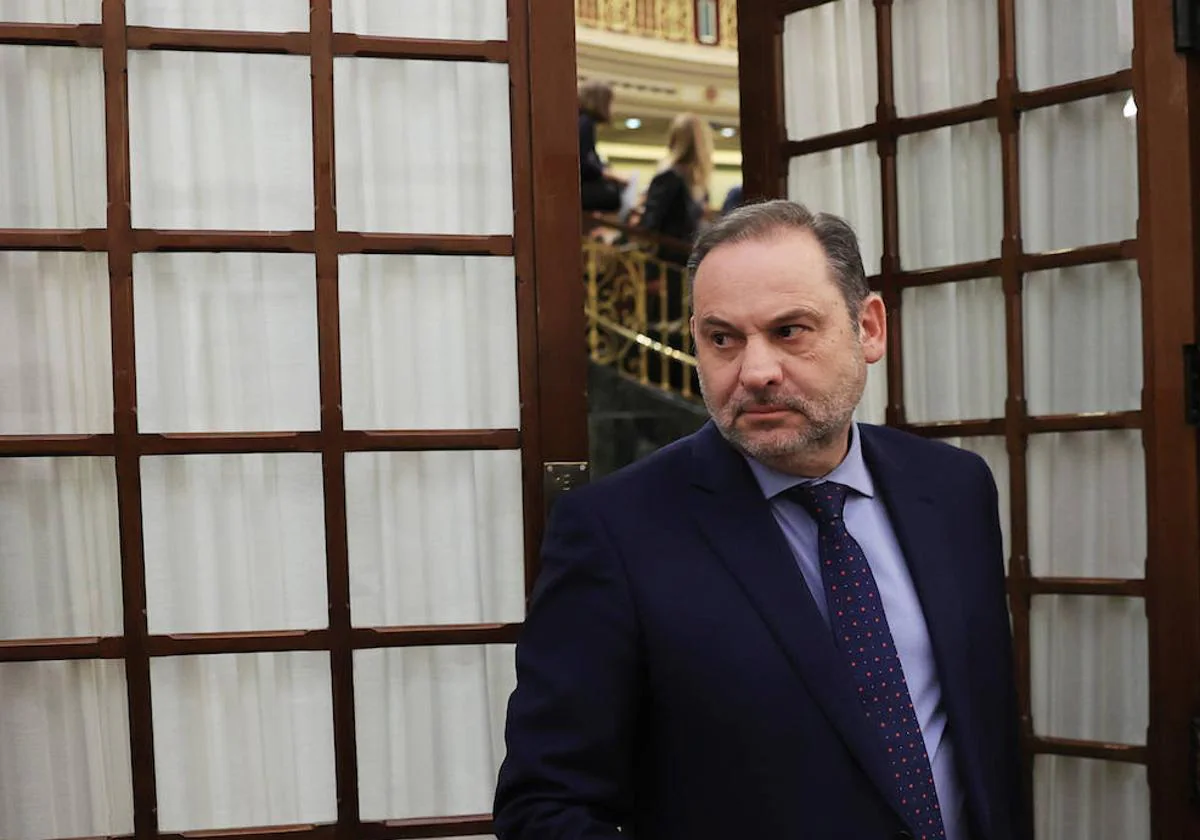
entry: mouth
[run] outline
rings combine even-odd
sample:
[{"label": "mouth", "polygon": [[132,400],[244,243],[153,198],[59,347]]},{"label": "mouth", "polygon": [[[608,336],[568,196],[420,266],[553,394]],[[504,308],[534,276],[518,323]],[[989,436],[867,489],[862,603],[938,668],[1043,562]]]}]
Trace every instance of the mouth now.
[{"label": "mouth", "polygon": [[742,409],[738,414],[751,417],[758,419],[769,419],[781,417],[790,413],[789,409],[778,407],[765,406],[761,407],[749,407]]}]

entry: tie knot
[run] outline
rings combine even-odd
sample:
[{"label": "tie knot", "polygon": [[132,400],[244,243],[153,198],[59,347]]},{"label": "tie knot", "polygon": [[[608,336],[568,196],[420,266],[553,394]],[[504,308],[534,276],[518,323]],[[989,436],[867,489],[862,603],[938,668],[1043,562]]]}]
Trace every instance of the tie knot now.
[{"label": "tie knot", "polygon": [[842,518],[843,510],[849,490],[847,486],[833,482],[822,482],[795,486],[788,491],[790,498],[802,505],[819,525],[836,522]]}]

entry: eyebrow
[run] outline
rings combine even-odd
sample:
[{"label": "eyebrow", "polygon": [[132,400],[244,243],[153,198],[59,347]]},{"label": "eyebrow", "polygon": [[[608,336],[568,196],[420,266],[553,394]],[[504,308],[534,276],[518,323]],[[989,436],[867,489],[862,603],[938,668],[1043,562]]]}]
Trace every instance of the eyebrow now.
[{"label": "eyebrow", "polygon": [[[773,327],[787,324],[803,318],[810,318],[819,320],[824,316],[818,311],[810,307],[797,307],[786,311],[773,318],[770,323]],[[707,315],[702,318],[700,322],[703,327],[724,329],[734,331],[738,329],[728,322],[714,315]]]},{"label": "eyebrow", "polygon": [[804,306],[794,308],[782,313],[770,322],[774,325],[780,325],[789,323],[799,319],[810,318],[819,320],[823,317],[821,312],[813,308]]},{"label": "eyebrow", "polygon": [[711,315],[701,318],[701,324],[705,327],[713,327],[736,331],[736,328],[728,322],[718,317]]}]

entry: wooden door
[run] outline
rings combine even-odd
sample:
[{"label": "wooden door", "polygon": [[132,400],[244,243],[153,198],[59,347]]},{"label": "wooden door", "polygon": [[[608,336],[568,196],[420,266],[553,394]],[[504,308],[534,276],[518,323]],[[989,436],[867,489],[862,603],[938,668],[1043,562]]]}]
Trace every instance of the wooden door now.
[{"label": "wooden door", "polygon": [[171,837],[213,832],[229,837],[388,838],[486,834],[517,636],[542,534],[547,464],[587,459],[571,5],[549,0],[406,0],[85,1],[5,0],[0,6],[0,165],[5,173],[0,215],[0,629],[0,834],[6,838]]}]

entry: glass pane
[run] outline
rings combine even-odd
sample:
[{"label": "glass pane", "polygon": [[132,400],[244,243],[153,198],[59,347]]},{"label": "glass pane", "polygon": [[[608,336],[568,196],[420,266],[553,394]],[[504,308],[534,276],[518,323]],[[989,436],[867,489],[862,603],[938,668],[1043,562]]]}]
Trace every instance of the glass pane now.
[{"label": "glass pane", "polygon": [[374,820],[490,813],[496,774],[504,755],[503,726],[508,698],[516,684],[513,647],[497,645],[378,649],[354,652],[354,671],[360,805],[363,820]]},{"label": "glass pane", "polygon": [[0,45],[0,124],[5,128],[0,134],[0,228],[103,228],[106,223],[106,172],[102,54],[98,49]]},{"label": "glass pane", "polygon": [[1058,840],[1150,840],[1150,803],[1146,766],[1061,756],[1039,755],[1034,757],[1035,801],[1035,831],[1037,837]]},{"label": "glass pane", "polygon": [[151,633],[223,632],[320,628],[327,625],[324,513],[321,456],[316,453],[213,455],[144,457],[141,461],[148,625]]},{"label": "glass pane", "polygon": [[511,258],[389,255],[348,255],[340,258],[340,307],[345,427],[355,429],[513,428],[520,423],[514,262]]},{"label": "glass pane", "polygon": [[903,136],[898,139],[897,165],[900,241],[900,252],[903,268],[909,270],[986,260],[999,257],[1003,230],[1003,207],[1000,141],[994,120],[953,126],[929,132]]},{"label": "glass pane", "polygon": [[109,312],[109,288],[106,255],[98,253],[34,252],[0,252],[0,395],[0,434],[68,434],[111,433],[113,429],[112,352]]},{"label": "glass pane", "polygon": [[827,212],[844,217],[853,225],[859,238],[865,272],[870,276],[882,271],[882,224],[880,163],[874,142],[853,146],[792,158],[789,165],[788,198],[803,203],[815,212]]},{"label": "glass pane", "polygon": [[520,451],[351,453],[346,456],[346,484],[352,615],[354,626],[381,626],[518,622],[524,617],[524,546]]},{"label": "glass pane", "polygon": [[124,664],[118,661],[84,660],[0,664],[0,776],[0,836],[10,840],[45,840],[49,838],[128,835],[133,833],[133,810]]},{"label": "glass pane", "polygon": [[1056,0],[1052,3],[1041,0],[1016,0],[1017,47],[1020,87],[1027,91],[1109,74],[1131,67],[1134,36],[1132,0]]},{"label": "glass pane", "polygon": [[307,31],[309,27],[309,0],[207,0],[201,4],[192,0],[126,0],[127,23],[132,25],[178,28],[259,31]]},{"label": "glass pane", "polygon": [[0,0],[0,23],[99,23],[101,18],[101,0]]},{"label": "glass pane", "polygon": [[1026,385],[1029,413],[1039,415],[1135,410],[1141,407],[1142,369],[1141,292],[1136,261],[1084,266],[1027,274],[1023,299]]},{"label": "glass pane", "polygon": [[1032,435],[1028,447],[1029,537],[1031,570],[1034,575],[1098,578],[1143,578],[1145,571],[1146,541],[1146,509],[1144,455],[1140,431],[1134,430],[1102,431]]},{"label": "glass pane", "polygon": [[0,640],[120,635],[123,627],[115,469],[112,458],[88,457],[0,458]]},{"label": "glass pane", "polygon": [[912,422],[946,421],[1003,417],[1006,394],[1005,300],[1001,280],[996,277],[976,280],[904,289],[902,293],[902,338],[906,419]]},{"label": "glass pane", "polygon": [[143,253],[134,256],[134,280],[139,429],[144,432],[183,432],[309,430],[320,428],[315,268],[314,257],[302,254],[190,253]]},{"label": "glass pane", "polygon": [[838,0],[806,10],[792,13],[784,18],[783,47],[785,115],[788,139],[803,139],[861,126],[875,121],[878,98],[877,53],[874,4],[871,0]]},{"label": "glass pane", "polygon": [[1145,600],[1137,598],[1088,596],[1034,595],[1030,616],[1030,641],[1033,724],[1038,735],[1112,743],[1145,744],[1148,721],[1148,645]]},{"label": "glass pane", "polygon": [[1135,238],[1138,210],[1136,140],[1136,119],[1124,116],[1127,92],[1035,110],[1022,115],[1020,127],[1020,151],[1022,227],[1025,251],[1036,252],[1063,249]]},{"label": "glass pane", "polygon": [[995,0],[906,0],[892,6],[896,110],[899,116],[911,116],[980,102],[995,97],[999,66],[998,17]]},{"label": "glass pane", "polygon": [[1007,571],[1010,554],[1011,503],[1010,498],[1010,467],[1005,438],[1001,437],[983,436],[945,438],[944,442],[978,454],[986,461],[996,483],[998,495],[998,504],[1002,536],[1004,560]]},{"label": "glass pane", "polygon": [[273,230],[311,229],[313,225],[313,175],[310,62],[308,57],[165,51],[129,52],[129,88],[132,219],[135,228]]},{"label": "glass pane", "polygon": [[337,58],[335,64],[336,177],[340,229],[445,234],[512,234],[513,223],[508,66],[503,64],[389,59]]},{"label": "glass pane", "polygon": [[150,661],[159,823],[163,832],[335,821],[337,816],[334,768],[332,700],[328,654],[324,652],[289,652],[158,658]]},{"label": "glass pane", "polygon": [[333,0],[334,31],[380,36],[441,39],[484,40],[507,40],[508,17],[506,0]]},{"label": "glass pane", "polygon": [[886,357],[873,364],[868,366],[866,384],[863,396],[855,413],[855,420],[859,422],[880,425],[885,424],[888,394],[887,387],[887,362]]}]

